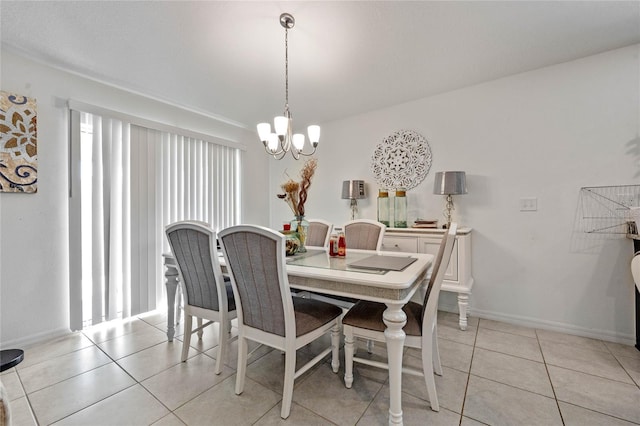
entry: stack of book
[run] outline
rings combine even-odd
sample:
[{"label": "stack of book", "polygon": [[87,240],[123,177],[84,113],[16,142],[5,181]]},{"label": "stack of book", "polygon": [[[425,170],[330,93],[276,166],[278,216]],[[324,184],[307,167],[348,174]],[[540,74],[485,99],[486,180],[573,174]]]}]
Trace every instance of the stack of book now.
[{"label": "stack of book", "polygon": [[437,228],[437,225],[438,221],[434,219],[416,219],[414,223],[413,228]]}]

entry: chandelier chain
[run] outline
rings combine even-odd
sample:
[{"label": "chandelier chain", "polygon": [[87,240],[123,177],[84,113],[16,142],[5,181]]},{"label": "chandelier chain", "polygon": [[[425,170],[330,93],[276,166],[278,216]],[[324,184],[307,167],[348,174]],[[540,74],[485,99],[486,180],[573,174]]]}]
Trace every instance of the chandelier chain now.
[{"label": "chandelier chain", "polygon": [[288,97],[289,93],[288,72],[288,28],[285,28],[285,93],[286,91],[285,98],[285,106],[288,111]]}]

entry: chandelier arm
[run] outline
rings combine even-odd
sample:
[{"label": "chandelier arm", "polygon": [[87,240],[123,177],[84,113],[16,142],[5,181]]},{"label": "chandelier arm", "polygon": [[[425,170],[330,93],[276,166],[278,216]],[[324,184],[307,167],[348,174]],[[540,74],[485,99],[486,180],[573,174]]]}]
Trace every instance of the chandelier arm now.
[{"label": "chandelier arm", "polygon": [[285,151],[280,148],[276,151],[274,152],[270,150],[269,150],[267,146],[265,146],[265,151],[270,155],[274,155],[274,156],[287,151]]},{"label": "chandelier arm", "polygon": [[311,156],[316,152],[316,148],[314,146],[313,151],[309,152],[311,153],[306,153],[301,150],[299,151],[298,152],[299,155],[307,156]]},{"label": "chandelier arm", "polygon": [[279,152],[273,155],[273,156],[276,160],[280,160],[284,158],[286,156],[287,152],[288,151],[281,151]]}]

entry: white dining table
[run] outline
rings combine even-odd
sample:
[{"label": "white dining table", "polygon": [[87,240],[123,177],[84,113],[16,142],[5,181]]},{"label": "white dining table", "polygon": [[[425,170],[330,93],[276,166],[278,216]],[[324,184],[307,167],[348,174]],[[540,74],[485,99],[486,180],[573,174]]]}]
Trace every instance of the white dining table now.
[{"label": "white dining table", "polygon": [[[290,288],[311,291],[324,294],[348,297],[384,303],[387,307],[383,314],[383,318],[386,328],[384,332],[388,355],[390,396],[389,425],[399,425],[403,424],[401,398],[402,358],[405,336],[403,329],[407,319],[402,309],[425,280],[428,271],[433,261],[433,255],[425,254],[348,250],[345,258],[333,258],[323,249],[308,249],[307,253],[287,258],[287,272]],[[168,312],[167,336],[169,341],[173,340],[175,328],[176,296],[179,280],[175,260],[171,254],[163,254],[166,281]],[[394,256],[416,258],[414,262],[401,271],[369,269],[362,269],[348,266],[354,262],[373,255]],[[224,271],[224,258],[220,257],[221,265]]]}]

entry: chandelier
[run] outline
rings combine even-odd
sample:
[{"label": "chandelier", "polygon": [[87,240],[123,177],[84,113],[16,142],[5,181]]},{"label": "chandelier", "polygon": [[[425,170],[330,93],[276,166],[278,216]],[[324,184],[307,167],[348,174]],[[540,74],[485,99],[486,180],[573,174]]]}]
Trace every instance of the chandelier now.
[{"label": "chandelier", "polygon": [[320,127],[317,125],[308,126],[307,132],[312,151],[310,152],[304,152],[305,140],[305,135],[300,133],[293,134],[292,127],[292,117],[289,108],[288,97],[289,93],[288,74],[288,30],[294,27],[295,21],[294,17],[288,13],[284,13],[280,15],[280,25],[285,28],[285,101],[284,114],[274,118],[274,132],[271,132],[271,127],[269,123],[261,123],[257,125],[258,136],[263,143],[267,153],[279,160],[283,158],[287,152],[291,152],[292,156],[297,160],[302,155],[309,156],[315,153],[320,137]]}]

